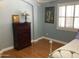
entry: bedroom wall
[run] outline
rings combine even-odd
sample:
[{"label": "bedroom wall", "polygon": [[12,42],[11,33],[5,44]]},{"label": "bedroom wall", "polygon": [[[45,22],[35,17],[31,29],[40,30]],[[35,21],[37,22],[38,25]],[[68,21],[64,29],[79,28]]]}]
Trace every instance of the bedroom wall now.
[{"label": "bedroom wall", "polygon": [[43,4],[43,20],[45,19],[44,16],[45,17],[44,13],[45,15],[44,11],[45,13],[45,7],[54,6],[55,6],[55,13],[54,24],[48,23],[43,22],[45,23],[42,25],[44,25],[43,28],[44,36],[45,36],[55,39],[67,42],[69,42],[74,39],[74,38],[76,34],[76,32],[67,31],[59,30],[55,29],[57,28],[57,4],[59,3],[72,2],[79,1],[77,0],[57,0],[57,1]]},{"label": "bedroom wall", "polygon": [[[34,40],[42,36],[43,36],[43,31],[42,33],[43,29],[43,17],[41,16],[43,16],[42,12],[43,14],[43,9],[42,5],[38,4],[35,0],[25,0],[27,1],[33,5],[34,9],[34,34],[32,31],[33,35],[31,36],[35,35],[34,36]],[[32,21],[33,21],[33,20],[32,19]],[[33,38],[32,38],[32,39],[33,39]]]},{"label": "bedroom wall", "polygon": [[37,14],[38,12],[38,17],[37,21],[38,19],[37,23],[38,27],[37,26],[38,30],[38,33],[36,35],[38,39],[39,37],[43,36],[43,21],[44,23],[43,17],[43,13],[42,15],[43,11],[43,7],[41,5],[39,6],[38,7],[37,12],[38,10]]},{"label": "bedroom wall", "polygon": [[[13,38],[12,25],[12,20],[11,16],[12,14],[16,14],[16,13],[18,9],[27,10],[28,12],[29,14],[30,12],[30,17],[31,21],[33,21],[32,18],[32,11],[30,10],[32,10],[30,6],[20,0],[1,0],[0,3],[0,20],[1,18],[0,23],[0,49],[3,49],[8,47],[13,46]],[[40,6],[37,6],[36,2],[32,0],[26,0],[26,1],[31,3],[32,5],[33,3],[34,9],[34,17],[35,15],[34,20],[34,33],[35,31],[34,36],[35,39],[41,36],[42,34],[41,33],[42,29],[40,25],[38,25],[38,22],[40,22],[40,24],[42,24],[40,20],[38,18],[38,13],[37,15],[38,11],[36,10],[42,11],[38,9],[40,9]],[[32,40],[33,38],[33,27],[32,29]],[[22,18],[22,22],[23,20],[25,18]],[[29,18],[28,17],[28,19],[29,19]],[[38,21],[38,20],[39,20],[40,21]],[[33,26],[33,23],[32,24]]]}]

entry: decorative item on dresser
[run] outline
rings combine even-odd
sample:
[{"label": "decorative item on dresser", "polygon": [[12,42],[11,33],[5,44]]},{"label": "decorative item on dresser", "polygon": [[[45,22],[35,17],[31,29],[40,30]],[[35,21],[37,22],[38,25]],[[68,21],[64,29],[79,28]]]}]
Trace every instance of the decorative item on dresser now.
[{"label": "decorative item on dresser", "polygon": [[[14,35],[14,48],[18,50],[22,49],[31,45],[31,23],[30,22],[24,22],[24,23],[21,23],[19,21],[18,22],[16,22],[17,20],[19,20],[19,15],[14,15],[12,16],[13,24],[12,25],[13,25],[13,35]],[[15,20],[16,20],[16,21]]]}]

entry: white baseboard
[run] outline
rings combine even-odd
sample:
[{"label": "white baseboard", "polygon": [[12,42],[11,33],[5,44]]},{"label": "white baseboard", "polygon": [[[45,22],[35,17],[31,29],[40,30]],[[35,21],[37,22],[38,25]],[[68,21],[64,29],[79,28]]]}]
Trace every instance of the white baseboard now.
[{"label": "white baseboard", "polygon": [[[55,42],[62,43],[63,44],[67,44],[67,42],[62,41],[55,39],[54,39],[47,37],[43,36],[45,37],[42,37],[48,40],[51,40]],[[50,41],[50,42],[51,42],[51,41]]]},{"label": "white baseboard", "polygon": [[[62,41],[54,39],[47,37],[43,36],[34,40],[31,40],[31,42],[38,42],[40,40],[44,39],[51,40],[48,42],[52,43],[53,41],[56,42],[64,44],[67,44],[67,42]],[[10,50],[14,48],[12,45],[11,47],[5,48],[0,51],[0,53],[2,53],[6,51]]]},{"label": "white baseboard", "polygon": [[[13,46],[9,47],[8,47],[0,50],[0,53],[2,53],[6,51],[10,50],[14,48]],[[41,37],[34,40],[31,40],[31,42],[36,42],[42,39],[44,37]]]},{"label": "white baseboard", "polygon": [[32,42],[36,42],[42,39],[46,39],[51,41],[48,42],[52,43],[52,41],[64,44],[67,44],[67,42],[62,41],[54,39],[47,37],[43,36],[34,40],[32,40]]},{"label": "white baseboard", "polygon": [[32,40],[34,39],[31,40],[32,44],[33,42],[37,42],[45,37],[42,37],[44,36],[40,37],[36,39]]},{"label": "white baseboard", "polygon": [[2,53],[6,51],[10,50],[14,48],[12,45],[11,47],[5,48],[0,51],[0,53]]}]

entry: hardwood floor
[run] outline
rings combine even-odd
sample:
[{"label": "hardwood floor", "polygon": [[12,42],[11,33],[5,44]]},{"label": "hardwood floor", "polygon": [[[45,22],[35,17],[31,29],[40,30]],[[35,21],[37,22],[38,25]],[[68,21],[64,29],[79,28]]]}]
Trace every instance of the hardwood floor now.
[{"label": "hardwood floor", "polygon": [[[50,52],[50,44],[48,40],[44,39],[42,40],[41,40],[32,44],[32,46],[26,48],[21,50],[16,50],[14,49],[4,52],[3,55],[9,55],[14,57],[15,58],[47,58]],[[52,51],[53,51],[58,48],[64,45],[59,43],[53,42],[52,45]]]}]

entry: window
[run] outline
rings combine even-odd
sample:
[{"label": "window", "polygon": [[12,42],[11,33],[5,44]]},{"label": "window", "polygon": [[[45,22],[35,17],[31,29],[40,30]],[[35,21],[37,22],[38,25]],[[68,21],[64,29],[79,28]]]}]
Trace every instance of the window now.
[{"label": "window", "polygon": [[58,17],[58,29],[67,30],[74,30],[79,29],[79,5],[71,4],[73,5],[63,5],[58,7],[58,12],[59,10],[58,14],[59,12]]}]

